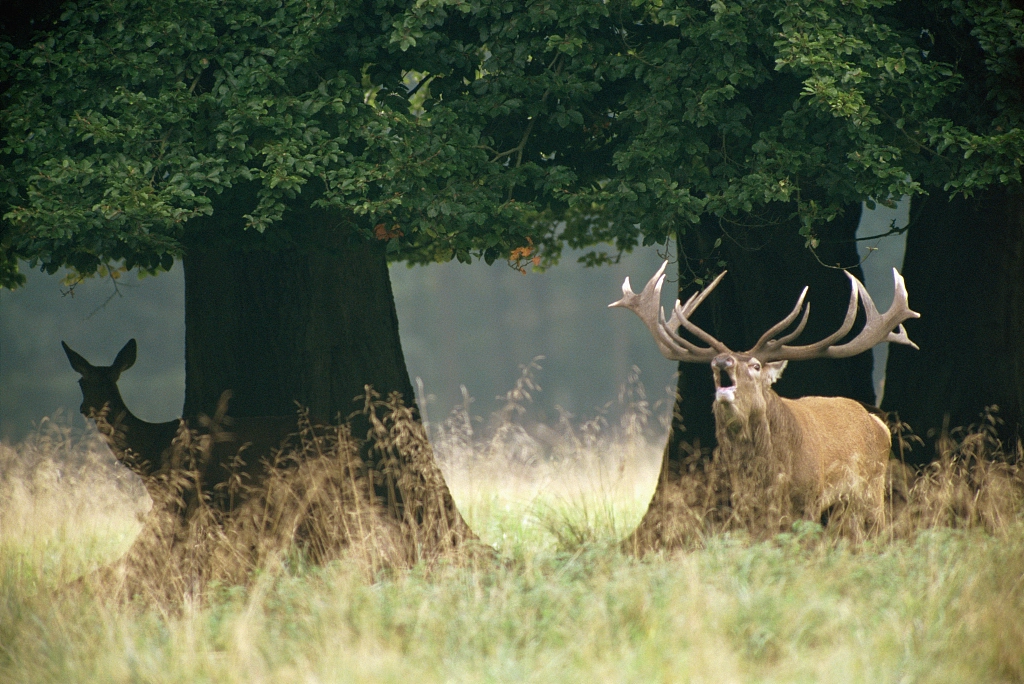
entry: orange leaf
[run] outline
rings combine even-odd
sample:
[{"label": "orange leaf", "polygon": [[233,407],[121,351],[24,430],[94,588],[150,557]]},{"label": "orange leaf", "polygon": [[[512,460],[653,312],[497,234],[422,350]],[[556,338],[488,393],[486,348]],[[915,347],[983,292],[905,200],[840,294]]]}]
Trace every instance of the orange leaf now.
[{"label": "orange leaf", "polygon": [[395,238],[402,237],[404,234],[397,223],[389,230],[384,223],[379,223],[374,228],[374,235],[379,240],[389,240]]}]

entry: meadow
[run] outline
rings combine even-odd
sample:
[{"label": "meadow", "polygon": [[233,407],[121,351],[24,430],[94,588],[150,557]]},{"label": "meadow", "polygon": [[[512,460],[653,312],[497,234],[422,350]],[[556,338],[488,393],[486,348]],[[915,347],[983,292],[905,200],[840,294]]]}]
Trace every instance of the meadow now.
[{"label": "meadow", "polygon": [[[854,543],[811,523],[798,523],[785,533],[758,540],[738,529],[705,535],[686,548],[634,557],[619,547],[643,515],[657,478],[665,432],[644,401],[632,401],[618,418],[599,417],[575,425],[567,415],[558,426],[524,426],[513,402],[487,422],[459,410],[432,428],[432,446],[462,514],[495,556],[444,558],[405,569],[370,570],[356,557],[345,557],[314,567],[296,552],[262,568],[243,586],[212,585],[204,592],[168,602],[115,599],[98,583],[78,580],[127,551],[150,504],[139,482],[118,465],[95,434],[69,430],[67,419],[49,419],[25,442],[0,447],[0,682],[1014,682],[1024,680],[1024,520],[1020,513],[1019,471],[1004,466],[1009,478],[980,478],[970,450],[997,448],[983,429],[962,436],[923,479],[930,506],[914,509],[919,525]],[[995,498],[985,488],[1007,490]]]}]

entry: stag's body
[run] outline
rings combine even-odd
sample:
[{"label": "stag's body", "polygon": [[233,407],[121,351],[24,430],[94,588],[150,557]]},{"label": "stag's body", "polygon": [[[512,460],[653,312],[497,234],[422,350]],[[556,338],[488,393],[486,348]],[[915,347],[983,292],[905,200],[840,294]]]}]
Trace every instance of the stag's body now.
[{"label": "stag's body", "polygon": [[[892,440],[886,424],[857,401],[839,397],[810,396],[798,399],[780,398],[771,388],[790,360],[845,357],[864,352],[883,341],[912,345],[901,323],[919,315],[908,308],[905,283],[895,270],[896,294],[892,307],[880,315],[860,281],[850,275],[852,290],[846,317],[839,330],[817,343],[800,346],[786,345],[804,330],[809,314],[805,288],[791,314],[767,331],[750,351],[738,354],[689,321],[689,317],[720,281],[723,273],[707,288],[681,305],[677,300],[672,316],[667,322],[660,306],[660,293],[667,261],[638,296],[625,281],[622,299],[612,305],[633,309],[650,329],[662,353],[670,359],[692,362],[711,362],[716,388],[714,407],[719,454],[725,462],[742,466],[761,485],[769,489],[783,484],[795,514],[818,521],[824,512],[840,502],[854,503],[870,526],[883,523],[885,481]],[[841,342],[851,331],[860,299],[867,317],[864,329],[849,342]],[[707,345],[703,347],[680,336],[677,329],[682,327]],[[794,331],[776,338],[802,315]]]},{"label": "stag's body", "polygon": [[765,393],[764,411],[753,411],[744,418],[737,416],[731,405],[717,400],[713,406],[720,454],[726,463],[759,464],[757,479],[768,488],[784,479],[795,515],[819,521],[823,512],[842,502],[855,501],[870,524],[881,524],[884,519],[885,475],[891,447],[891,437],[886,425],[857,402],[846,398],[811,396],[795,399],[782,398],[770,389]]}]

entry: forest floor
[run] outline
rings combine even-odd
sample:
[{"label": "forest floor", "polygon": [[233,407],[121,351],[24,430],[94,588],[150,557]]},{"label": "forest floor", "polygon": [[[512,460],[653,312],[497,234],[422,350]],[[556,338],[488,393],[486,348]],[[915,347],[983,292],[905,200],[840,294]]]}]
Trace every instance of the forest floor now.
[{"label": "forest floor", "polygon": [[[121,556],[137,534],[149,502],[140,485],[121,469],[94,437],[70,443],[43,430],[30,445],[1,446],[0,515],[0,682],[25,682],[1015,682],[1024,680],[1024,520],[1014,513],[996,527],[926,527],[900,540],[878,538],[854,545],[830,537],[817,524],[797,524],[792,531],[758,542],[739,532],[711,536],[692,549],[635,557],[622,553],[618,544],[639,523],[653,490],[663,441],[625,423],[620,431],[576,430],[573,457],[537,457],[542,440],[522,430],[481,446],[452,431],[435,434],[435,447],[458,506],[472,528],[497,551],[496,558],[461,563],[436,562],[370,576],[359,563],[344,559],[311,568],[296,557],[260,573],[246,586],[218,586],[172,606],[114,600],[93,589],[69,588],[70,581]],[[13,464],[35,454],[32,470],[16,473]]]}]

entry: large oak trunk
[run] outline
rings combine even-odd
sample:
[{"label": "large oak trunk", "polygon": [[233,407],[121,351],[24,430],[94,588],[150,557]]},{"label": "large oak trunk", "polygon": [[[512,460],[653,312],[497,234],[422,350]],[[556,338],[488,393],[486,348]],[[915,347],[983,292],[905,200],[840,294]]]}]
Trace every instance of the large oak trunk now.
[{"label": "large oak trunk", "polygon": [[[860,219],[860,206],[853,206],[820,234],[820,245],[813,253],[789,220],[770,227],[745,232],[731,229],[716,250],[715,243],[724,234],[717,219],[710,219],[680,236],[677,249],[691,264],[712,263],[724,258],[730,272],[691,319],[735,351],[752,348],[763,333],[791,311],[803,287],[808,286],[812,312],[798,344],[816,341],[840,328],[849,302],[850,283],[838,266],[843,266],[862,279],[854,236]],[[676,409],[657,487],[646,515],[624,546],[635,551],[679,545],[687,533],[684,521],[690,517],[679,480],[685,476],[697,476],[706,467],[716,443],[712,405],[715,391],[711,371],[706,364],[680,363]],[[808,395],[843,396],[874,404],[871,352],[839,360],[821,359],[790,364],[775,387],[779,395],[792,398]],[[692,283],[678,292],[682,302],[700,288]],[[856,332],[864,315],[859,311]],[[680,282],[687,282],[687,275],[680,274]]]},{"label": "large oak trunk", "polygon": [[[155,496],[155,512],[128,559],[142,583],[156,575],[180,590],[182,576],[235,580],[296,540],[315,562],[328,559],[340,551],[357,545],[374,567],[437,556],[473,538],[455,506],[422,429],[399,340],[398,325],[383,241],[366,242],[322,213],[298,212],[277,236],[241,235],[237,227],[209,220],[194,229],[185,254],[186,344],[186,394],[184,414],[190,426],[212,435],[217,429],[238,434],[235,442],[180,445],[176,463],[193,474],[165,478],[166,496]],[[210,422],[223,391],[231,391],[226,420]],[[270,468],[266,461],[286,435],[286,457]],[[256,443],[236,457],[237,445],[247,440]],[[299,422],[298,407],[308,410],[308,420]]]},{"label": "large oak trunk", "polygon": [[[883,409],[895,412],[921,436],[937,436],[942,430],[977,423],[985,406],[997,405],[1003,421],[1002,436],[1012,444],[1022,433],[1022,408],[1024,404],[1024,191],[1020,186],[995,188],[966,199],[959,197],[948,202],[942,189],[932,189],[929,197],[914,200],[903,271],[912,299],[912,306],[922,317],[907,327],[921,351],[895,345],[890,349],[883,403]],[[911,459],[924,463],[935,457],[931,449],[920,449],[911,453]]]},{"label": "large oak trunk", "polygon": [[398,391],[410,407],[415,402],[399,340],[397,316],[382,242],[330,245],[325,238],[316,248],[257,250],[212,247],[190,250],[184,261],[186,313],[186,392],[184,414],[190,416],[212,412],[223,390],[231,390],[230,415],[237,416],[294,415],[297,403],[307,408],[315,422],[330,422],[360,410],[367,384],[383,396]]}]

